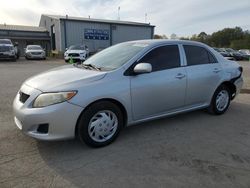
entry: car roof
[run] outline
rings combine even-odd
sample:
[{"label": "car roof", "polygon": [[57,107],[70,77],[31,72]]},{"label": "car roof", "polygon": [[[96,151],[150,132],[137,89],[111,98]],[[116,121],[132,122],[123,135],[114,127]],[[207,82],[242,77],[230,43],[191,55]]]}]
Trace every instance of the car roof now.
[{"label": "car roof", "polygon": [[163,44],[177,44],[190,45],[207,46],[206,44],[199,42],[195,41],[183,40],[178,40],[162,39],[152,39],[148,40],[140,40],[130,41],[127,43],[131,42],[132,43],[147,44],[151,46]]}]

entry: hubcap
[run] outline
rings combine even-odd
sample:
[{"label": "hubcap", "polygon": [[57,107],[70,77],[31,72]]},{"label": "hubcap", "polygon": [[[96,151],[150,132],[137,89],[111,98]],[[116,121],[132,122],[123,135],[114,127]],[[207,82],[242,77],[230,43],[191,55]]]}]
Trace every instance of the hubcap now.
[{"label": "hubcap", "polygon": [[117,129],[118,125],[118,121],[117,117],[112,111],[106,110],[104,111],[100,111],[94,115],[91,119],[89,123],[88,129],[88,133],[91,138],[92,139],[97,142],[103,142],[109,140],[115,133]]},{"label": "hubcap", "polygon": [[216,104],[217,110],[221,111],[225,110],[228,104],[229,100],[229,95],[227,91],[225,90],[223,90],[219,92],[216,98]]}]

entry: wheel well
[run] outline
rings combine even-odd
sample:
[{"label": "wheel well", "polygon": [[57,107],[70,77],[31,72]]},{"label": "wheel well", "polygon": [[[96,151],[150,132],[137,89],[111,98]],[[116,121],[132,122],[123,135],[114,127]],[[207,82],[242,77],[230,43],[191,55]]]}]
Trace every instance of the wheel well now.
[{"label": "wheel well", "polygon": [[231,95],[231,100],[234,99],[236,91],[236,87],[232,82],[228,81],[224,82],[220,85],[224,85],[228,88],[229,88]]},{"label": "wheel well", "polygon": [[116,100],[114,99],[107,98],[103,99],[97,100],[91,103],[85,108],[84,109],[79,116],[75,127],[75,136],[77,136],[77,130],[78,130],[77,128],[79,120],[81,116],[87,108],[88,108],[95,103],[102,101],[107,101],[112,103],[118,106],[122,112],[124,118],[123,123],[124,126],[126,126],[127,122],[127,112],[123,104]]}]

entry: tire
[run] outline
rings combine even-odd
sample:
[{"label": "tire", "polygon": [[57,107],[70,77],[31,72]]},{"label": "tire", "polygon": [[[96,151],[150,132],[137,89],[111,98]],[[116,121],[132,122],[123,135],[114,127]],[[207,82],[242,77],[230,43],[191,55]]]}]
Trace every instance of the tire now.
[{"label": "tire", "polygon": [[86,109],[81,115],[78,121],[77,128],[77,135],[81,142],[83,143],[83,142],[92,147],[102,147],[107,145],[111,143],[116,139],[120,132],[123,126],[123,116],[122,112],[118,106],[110,102],[106,101],[101,101],[93,104]]},{"label": "tire", "polygon": [[209,107],[208,108],[208,112],[212,114],[219,115],[224,114],[227,110],[230,104],[231,98],[231,93],[228,87],[224,85],[220,85],[222,86],[218,87],[214,94],[211,102]]}]

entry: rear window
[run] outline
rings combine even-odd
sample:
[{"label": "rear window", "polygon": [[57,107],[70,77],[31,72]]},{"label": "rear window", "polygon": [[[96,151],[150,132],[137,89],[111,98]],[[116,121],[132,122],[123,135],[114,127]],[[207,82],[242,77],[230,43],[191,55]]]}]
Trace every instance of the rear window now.
[{"label": "rear window", "polygon": [[200,65],[205,64],[215,63],[217,62],[213,55],[207,50],[205,48],[197,46],[185,45],[184,44],[184,48],[186,56],[188,66],[196,65]]}]

